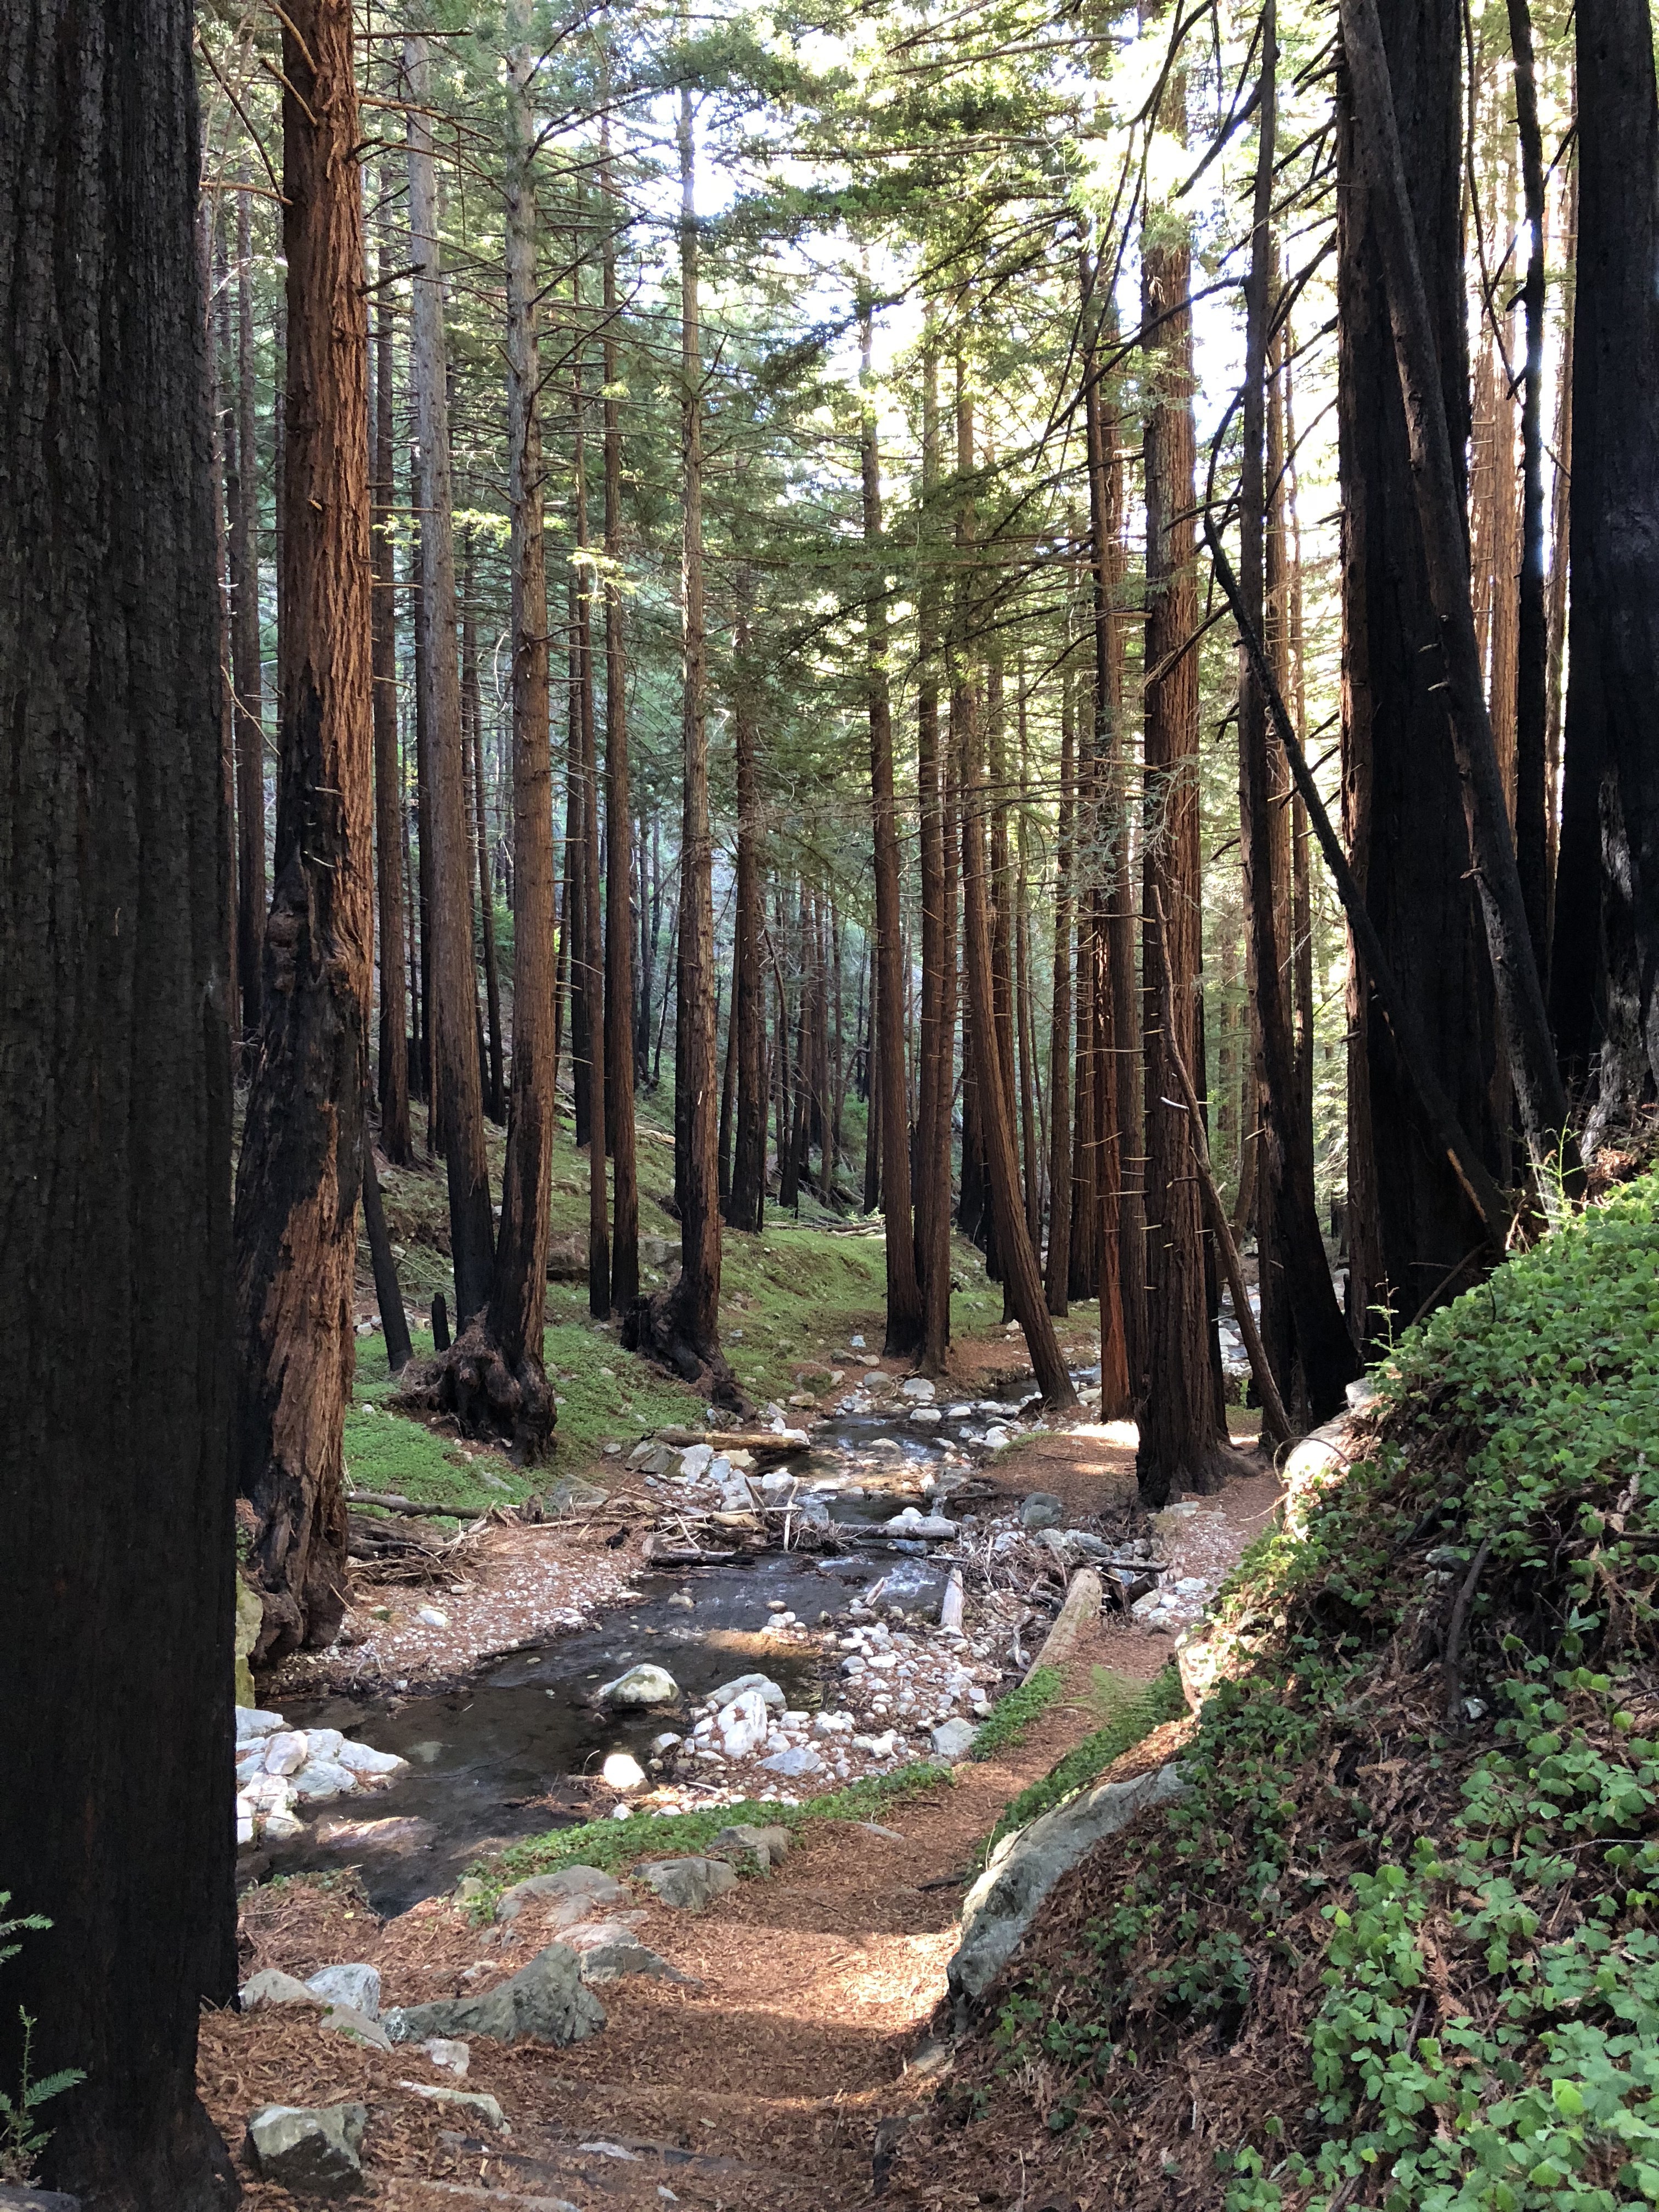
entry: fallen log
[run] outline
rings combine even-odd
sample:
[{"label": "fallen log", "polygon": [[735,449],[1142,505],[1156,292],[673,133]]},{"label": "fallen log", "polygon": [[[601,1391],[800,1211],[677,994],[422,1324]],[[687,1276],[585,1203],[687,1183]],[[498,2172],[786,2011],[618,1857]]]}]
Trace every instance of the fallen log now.
[{"label": "fallen log", "polygon": [[1104,1595],[1100,1577],[1092,1568],[1079,1568],[1072,1577],[1063,1604],[1042,1646],[1022,1680],[1028,1683],[1039,1668],[1064,1664],[1085,1630],[1099,1623]]},{"label": "fallen log", "polygon": [[787,1456],[806,1452],[811,1448],[806,1432],[799,1430],[714,1431],[673,1426],[655,1431],[655,1441],[682,1449],[698,1444],[708,1444],[718,1456],[738,1449],[756,1454]]}]

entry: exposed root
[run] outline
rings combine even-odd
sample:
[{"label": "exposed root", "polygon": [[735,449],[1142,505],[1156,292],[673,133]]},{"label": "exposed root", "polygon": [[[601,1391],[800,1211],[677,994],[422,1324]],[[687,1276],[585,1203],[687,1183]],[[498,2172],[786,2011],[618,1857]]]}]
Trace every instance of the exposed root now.
[{"label": "exposed root", "polygon": [[534,1465],[550,1450],[556,1416],[553,1394],[539,1361],[527,1354],[518,1364],[509,1364],[501,1348],[487,1334],[483,1320],[474,1320],[451,1346],[430,1360],[411,1364],[404,1371],[398,1401],[408,1408],[453,1417],[462,1433],[474,1439],[504,1443],[516,1464]]},{"label": "exposed root", "polygon": [[716,1341],[702,1340],[688,1325],[678,1304],[676,1286],[633,1300],[623,1320],[620,1339],[623,1348],[656,1362],[693,1388],[709,1403],[748,1419],[754,1411]]}]

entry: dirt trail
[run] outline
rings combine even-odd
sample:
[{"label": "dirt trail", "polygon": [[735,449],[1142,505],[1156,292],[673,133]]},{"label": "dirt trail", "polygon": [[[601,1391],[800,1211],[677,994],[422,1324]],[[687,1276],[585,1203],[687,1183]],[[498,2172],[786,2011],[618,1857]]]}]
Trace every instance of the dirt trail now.
[{"label": "dirt trail", "polygon": [[[812,1822],[770,1877],[750,1880],[696,1917],[644,1903],[636,1932],[688,1980],[631,1978],[602,1989],[608,2025],[592,2040],[562,2051],[475,2042],[465,2088],[495,2095],[513,2125],[506,2141],[466,2114],[424,2103],[400,2083],[444,2081],[416,2051],[362,2051],[300,2016],[216,2017],[204,2034],[204,2090],[234,2145],[248,2110],[265,2100],[297,2104],[357,2096],[370,2106],[368,2201],[416,2212],[475,2202],[527,2212],[574,2204],[582,2212],[656,2212],[672,2203],[757,2212],[823,2212],[874,2201],[893,2142],[949,2057],[931,2039],[975,1851],[1008,1802],[1103,1721],[1094,1669],[1146,1681],[1164,1665],[1174,1638],[1115,1621],[1092,1632],[1067,1668],[1067,1692],[1016,1749],[957,1768],[955,1785],[897,1803],[878,1826]],[[349,1957],[380,1965],[389,2004],[478,1989],[526,1961],[551,1936],[533,1907],[507,1929],[477,1930],[441,1899],[381,1926],[348,1894],[296,1888],[251,1902],[244,1931],[246,1964],[302,1972]],[[1127,1444],[1096,1433],[1091,1437],[1045,1437],[997,1468],[1011,1488],[1090,1491],[1133,1479]],[[1265,1472],[1207,1501],[1225,1517],[1210,1540],[1235,1558],[1271,1512],[1277,1485]],[[247,2202],[261,2209],[290,2203],[283,2191],[254,2184]],[[1139,1761],[1170,1753],[1183,1723],[1147,1745]]]}]

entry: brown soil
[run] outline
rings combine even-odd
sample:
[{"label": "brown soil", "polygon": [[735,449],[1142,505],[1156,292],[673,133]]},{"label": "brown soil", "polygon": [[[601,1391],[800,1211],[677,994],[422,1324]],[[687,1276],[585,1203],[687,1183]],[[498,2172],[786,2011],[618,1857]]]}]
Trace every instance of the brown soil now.
[{"label": "brown soil", "polygon": [[[369,2107],[367,2201],[412,2212],[477,2202],[512,2212],[574,2204],[586,2212],[657,2212],[673,2203],[750,2212],[828,2212],[874,2202],[964,2203],[950,2185],[952,2146],[921,2124],[948,2053],[935,2039],[958,1909],[982,1844],[1007,1802],[1100,1723],[1095,1670],[1146,1680],[1164,1663],[1172,1638],[1111,1620],[1088,1635],[1066,1667],[1067,1691],[1017,1749],[957,1768],[955,1784],[898,1804],[878,1824],[811,1824],[777,1873],[749,1881],[698,1917],[665,1911],[641,1889],[638,1934],[688,1979],[672,1984],[635,1978],[602,1990],[608,2025],[592,2041],[562,2051],[475,2043],[465,2088],[494,2094],[510,2118],[511,2137],[495,2136],[472,2115],[424,2102],[402,2084],[447,2082],[415,2049],[366,2052],[324,2031],[313,2014],[211,2014],[203,2033],[203,2092],[234,2148],[256,2106],[360,2097]],[[348,1881],[326,1893],[301,1882],[252,1894],[244,1909],[244,1972],[272,1965],[301,1973],[349,1958],[380,1965],[388,2005],[480,1989],[531,1958],[550,1935],[533,1909],[504,1929],[475,1928],[446,1900],[432,1899],[392,1923],[378,1923]],[[1132,1483],[1131,1448],[1117,1433],[1042,1437],[999,1462],[998,1479],[1016,1490],[1054,1489],[1079,1510],[1102,1511],[1103,1486]],[[1277,1491],[1264,1472],[1212,1499],[1237,1550],[1257,1532]],[[1123,1765],[1130,1773],[1178,1749],[1186,1723],[1160,1731]],[[290,2202],[281,2190],[256,2185],[247,2200],[263,2211]]]}]

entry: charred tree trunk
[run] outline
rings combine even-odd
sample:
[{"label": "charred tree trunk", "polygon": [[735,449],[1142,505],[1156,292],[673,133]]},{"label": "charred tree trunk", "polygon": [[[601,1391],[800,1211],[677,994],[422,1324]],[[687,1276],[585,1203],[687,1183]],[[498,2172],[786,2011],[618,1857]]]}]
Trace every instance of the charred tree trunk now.
[{"label": "charred tree trunk", "polygon": [[1074,685],[1068,668],[1064,678],[1056,853],[1056,883],[1050,1036],[1049,1207],[1045,1289],[1049,1314],[1062,1318],[1068,1313],[1071,1150],[1073,839],[1074,801]]},{"label": "charred tree trunk", "polygon": [[471,791],[467,799],[476,849],[480,929],[484,963],[488,1054],[483,1109],[493,1122],[503,1126],[506,1117],[500,983],[489,861],[481,694],[478,677],[473,538],[470,526],[463,534],[462,599],[462,712],[465,758],[471,773]]},{"label": "charred tree trunk", "polygon": [[679,94],[678,133],[680,156],[681,390],[684,514],[682,580],[683,800],[677,989],[676,1146],[682,1254],[681,1274],[670,1290],[635,1303],[623,1326],[623,1346],[653,1353],[715,1403],[738,1411],[745,1401],[719,1344],[719,1307],[721,1267],[721,1226],[718,1192],[718,1076],[707,716],[708,663],[704,599],[702,390],[693,97],[689,86]]},{"label": "charred tree trunk", "polygon": [[[237,362],[234,439],[240,495],[230,517],[231,636],[234,684],[238,878],[236,964],[244,1029],[250,1053],[256,1049],[260,1024],[264,933],[267,903],[264,823],[263,694],[258,530],[258,513],[253,350],[251,196],[241,191],[237,208]],[[226,434],[227,475],[234,434],[228,422]]]},{"label": "charred tree trunk", "polygon": [[432,1085],[446,1159],[458,1325],[462,1331],[489,1303],[494,1265],[492,1212],[484,1140],[477,1036],[477,996],[471,934],[471,862],[462,775],[461,716],[456,651],[456,599],[444,329],[431,129],[426,109],[428,60],[425,38],[416,34],[404,44],[410,98],[407,126],[413,279],[411,364],[419,439],[422,581],[416,647],[426,665],[432,718],[430,773],[434,842]]},{"label": "charred tree trunk", "polygon": [[1575,741],[1598,759],[1607,1000],[1595,1132],[1632,1114],[1659,1074],[1659,456],[1654,440],[1653,406],[1659,368],[1659,307],[1652,282],[1659,241],[1659,122],[1650,27],[1637,0],[1607,0],[1577,17],[1579,209],[1571,486],[1572,633],[1568,706],[1570,759]]},{"label": "charred tree trunk", "polygon": [[13,2094],[26,2064],[19,2002],[34,2020],[33,2075],[77,2066],[86,2080],[44,2109],[48,2182],[105,2212],[209,2212],[234,2197],[228,2160],[196,2095],[198,2016],[235,1988],[231,1698],[234,1547],[227,1370],[231,1006],[225,923],[230,899],[201,269],[194,230],[201,136],[191,67],[191,10],[173,0],[76,7],[27,0],[8,13],[0,84],[0,701],[6,835],[0,841],[0,1062],[7,1341],[0,1477],[9,1586],[0,1620],[0,1861],[14,1911],[51,1917],[4,1968],[0,2078]]},{"label": "charred tree trunk", "polygon": [[1544,173],[1528,0],[1508,0],[1528,255],[1522,295],[1525,317],[1525,363],[1522,419],[1522,557],[1520,565],[1516,678],[1515,836],[1522,891],[1536,967],[1545,975],[1548,959],[1548,817],[1551,805],[1547,761],[1548,624],[1547,603],[1542,427],[1542,396],[1546,306]]},{"label": "charred tree trunk", "polygon": [[939,733],[939,586],[936,545],[940,470],[937,352],[930,316],[923,356],[922,501],[919,554],[917,753],[921,915],[921,990],[915,1191],[916,1266],[922,1296],[922,1340],[917,1365],[934,1377],[945,1373],[950,1343],[951,1163],[951,1115],[954,1056],[955,974],[954,865],[947,876],[945,861],[946,774]]},{"label": "charred tree trunk", "polygon": [[618,303],[610,163],[609,114],[601,119],[602,343],[605,580],[605,781],[607,888],[605,983],[606,1026],[607,1126],[611,1161],[613,1221],[610,1291],[612,1310],[623,1314],[640,1294],[637,1155],[634,1094],[635,1079],[633,942],[634,893],[626,659],[621,574],[623,555],[623,451],[620,408],[616,394],[620,372],[617,337]]},{"label": "charred tree trunk", "polygon": [[[1198,999],[1201,970],[1198,662],[1190,647],[1197,625],[1194,527],[1194,472],[1189,244],[1160,219],[1143,234],[1143,320],[1158,325],[1148,348],[1144,441],[1146,520],[1145,931],[1161,902],[1168,925],[1142,959],[1146,984],[1156,984],[1162,954],[1181,1035],[1175,1040],[1188,1066],[1200,1069]],[[1162,1103],[1180,1095],[1154,995],[1146,997],[1146,1369],[1136,1475],[1142,1499],[1160,1505],[1176,1487],[1207,1492],[1226,1477],[1230,1458],[1217,1430],[1210,1367],[1204,1236],[1200,1190],[1189,1170],[1184,1117]],[[1176,74],[1165,95],[1174,128],[1184,125],[1185,76]]]},{"label": "charred tree trunk", "polygon": [[[1492,1102],[1497,1054],[1491,972],[1473,887],[1458,779],[1426,651],[1437,632],[1412,501],[1406,420],[1389,339],[1378,228],[1387,221],[1360,179],[1352,121],[1344,100],[1338,114],[1339,436],[1344,487],[1344,815],[1353,870],[1401,994],[1416,1011],[1431,1068],[1481,1160],[1494,1169],[1500,1155]],[[1349,985],[1349,1328],[1363,1346],[1387,1340],[1383,1312],[1407,1320],[1483,1240],[1482,1220],[1444,1152],[1424,1141],[1408,1073],[1355,960]],[[1419,264],[1432,304],[1444,402],[1455,453],[1468,442],[1468,382],[1461,214],[1462,79],[1457,12],[1390,0],[1385,36],[1403,155],[1411,178]]]},{"label": "charred tree trunk", "polygon": [[417,961],[412,963],[419,1088],[427,1105],[427,1154],[431,1160],[442,1151],[434,1075],[432,924],[434,883],[433,711],[428,659],[419,645],[424,632],[426,556],[419,463],[411,453],[409,495],[416,532],[410,550],[410,599],[413,639],[416,774]]},{"label": "charred tree trunk", "polygon": [[[580,875],[582,905],[582,992],[588,1050],[590,1209],[588,1269],[590,1313],[596,1320],[607,1318],[611,1308],[606,1165],[606,1019],[601,897],[600,799],[592,651],[591,602],[588,594],[591,572],[585,563],[573,572],[573,608],[580,671],[578,720],[571,725],[573,745],[579,738],[583,842]],[[574,483],[575,535],[578,551],[586,552],[588,542],[585,447],[586,382],[579,352],[572,380],[575,427]],[[580,269],[573,276],[577,317],[581,313]]]},{"label": "charred tree trunk", "polygon": [[343,1424],[354,1367],[353,1305],[373,927],[371,582],[366,437],[368,342],[350,15],[343,0],[311,0],[284,28],[283,114],[288,338],[278,704],[280,742],[274,897],[265,937],[264,1029],[239,1155],[234,1232],[238,1482],[256,1521],[250,1565],[264,1607],[255,1662],[331,1641],[345,1611]]},{"label": "charred tree trunk", "polygon": [[[910,1127],[905,1056],[900,868],[887,661],[888,628],[877,426],[873,404],[865,404],[861,425],[862,521],[866,562],[865,619],[876,912],[874,955],[879,978],[876,996],[880,1027],[875,1106],[880,1115],[886,1263],[885,1350],[890,1356],[913,1357],[921,1346],[923,1318],[911,1206]],[[860,289],[860,307],[863,375],[867,384],[871,374],[872,312],[867,283]]]},{"label": "charred tree trunk", "polygon": [[[398,726],[394,553],[392,530],[393,489],[393,357],[392,304],[384,288],[376,291],[374,398],[372,666],[380,971],[379,1092],[381,1149],[391,1164],[406,1165],[413,1157],[409,1097],[408,1025],[404,916],[404,859],[406,814]],[[377,276],[383,280],[392,273],[385,226],[379,245]]]}]

